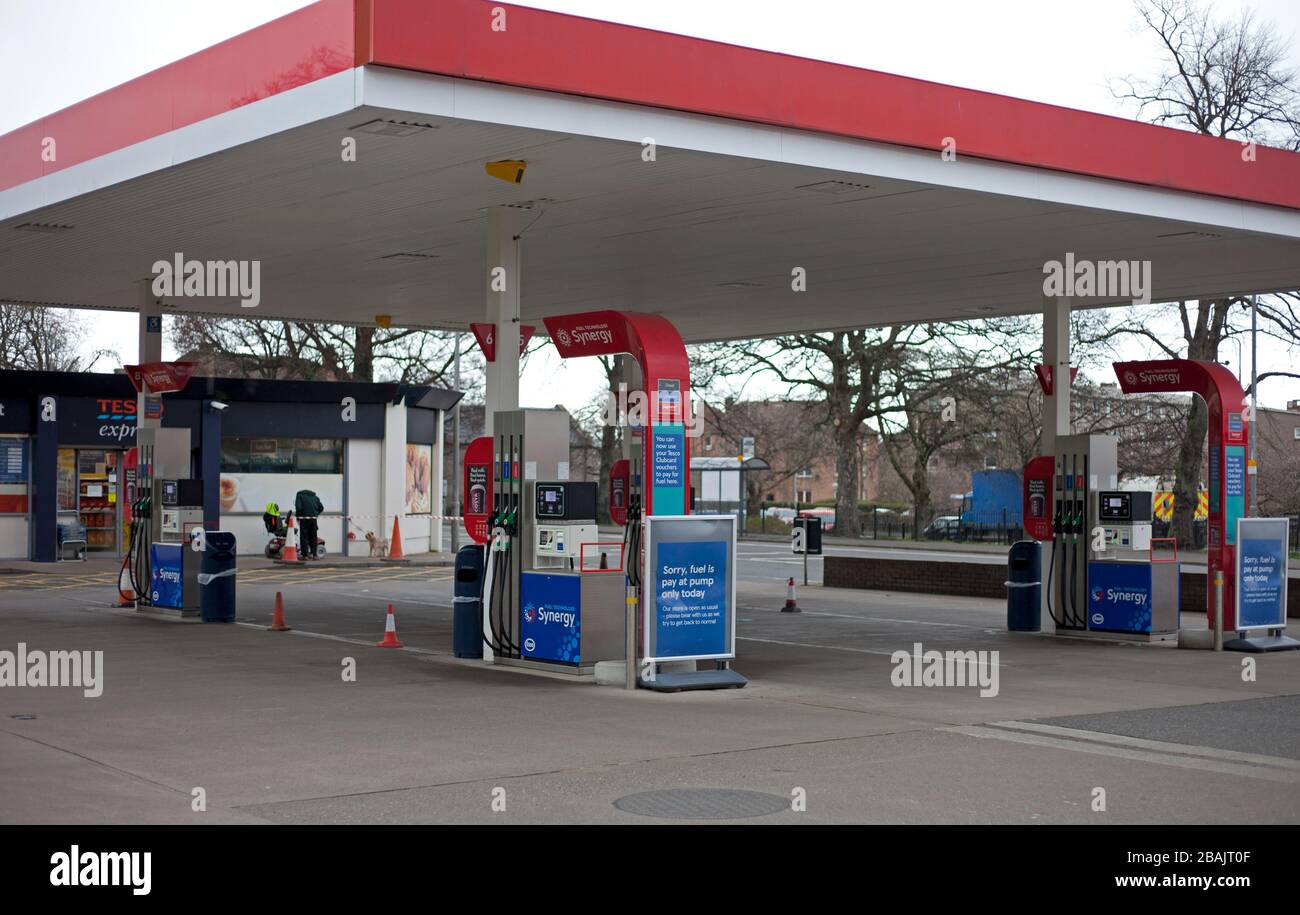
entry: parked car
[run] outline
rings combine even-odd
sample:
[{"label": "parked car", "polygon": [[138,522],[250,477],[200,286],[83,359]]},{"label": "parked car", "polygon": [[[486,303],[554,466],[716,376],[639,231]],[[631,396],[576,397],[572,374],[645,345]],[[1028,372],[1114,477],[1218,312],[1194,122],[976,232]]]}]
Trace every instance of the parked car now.
[{"label": "parked car", "polygon": [[794,509],[785,507],[768,507],[763,510],[763,516],[780,520],[787,523],[791,522],[796,517],[796,513]]},{"label": "parked car", "polygon": [[922,531],[924,539],[935,540],[947,539],[954,540],[958,539],[961,529],[961,520],[959,516],[940,516],[932,520]]},{"label": "parked car", "polygon": [[799,511],[799,517],[819,518],[822,522],[822,528],[824,532],[829,532],[833,530],[835,525],[836,513],[834,509],[826,508],[813,508]]}]

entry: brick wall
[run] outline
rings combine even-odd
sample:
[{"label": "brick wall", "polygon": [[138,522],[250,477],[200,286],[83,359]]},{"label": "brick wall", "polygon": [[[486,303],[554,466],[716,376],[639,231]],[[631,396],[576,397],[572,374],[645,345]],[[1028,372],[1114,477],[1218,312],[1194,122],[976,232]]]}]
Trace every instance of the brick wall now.
[{"label": "brick wall", "polygon": [[[1003,599],[1006,595],[1007,570],[1005,564],[994,564],[914,559],[881,559],[845,556],[824,556],[824,584],[829,587],[891,591],[909,593],[969,596]],[[1180,604],[1183,611],[1204,611],[1206,607],[1206,577],[1204,573],[1184,571],[1180,575]],[[1288,618],[1300,618],[1300,582],[1292,580],[1288,592]]]}]

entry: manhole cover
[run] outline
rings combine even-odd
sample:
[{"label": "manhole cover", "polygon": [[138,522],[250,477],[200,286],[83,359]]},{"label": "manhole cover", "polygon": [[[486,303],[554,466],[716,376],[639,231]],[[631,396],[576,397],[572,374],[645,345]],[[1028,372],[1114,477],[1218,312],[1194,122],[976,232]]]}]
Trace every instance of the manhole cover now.
[{"label": "manhole cover", "polygon": [[622,797],[613,802],[615,807],[625,812],[637,815],[673,819],[736,819],[769,815],[790,809],[790,801],[785,797],[753,791],[726,789],[670,789],[643,792]]}]

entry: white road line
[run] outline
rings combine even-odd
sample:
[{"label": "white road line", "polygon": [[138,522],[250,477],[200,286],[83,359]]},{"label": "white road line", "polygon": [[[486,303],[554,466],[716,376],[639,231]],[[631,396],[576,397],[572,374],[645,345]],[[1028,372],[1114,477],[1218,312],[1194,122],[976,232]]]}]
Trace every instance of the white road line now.
[{"label": "white road line", "polygon": [[875,655],[892,656],[894,652],[882,650],[854,648],[842,646],[835,646],[796,642],[783,640],[767,639],[751,637],[736,636],[736,641],[746,641],[827,650],[840,651]]},{"label": "white road line", "polygon": [[[376,642],[292,628],[288,632],[293,635],[345,643],[363,647],[377,647]],[[431,650],[410,646],[404,646],[398,650],[416,654],[432,655],[439,654]],[[267,627],[261,624],[242,621],[236,621],[237,625],[264,631]]]},{"label": "white road line", "polygon": [[1300,760],[1221,749],[1196,745],[1187,745],[1094,731],[1061,727],[1034,722],[1000,721],[992,722],[991,726],[1016,730],[1042,733],[1050,735],[1157,751],[1204,757],[1300,771]]},{"label": "white road line", "polygon": [[[938,730],[984,739],[994,739],[1051,749],[1086,753],[1174,767],[1204,771],[1275,782],[1300,784],[1300,772],[1290,770],[1242,764],[1215,759],[1143,750],[1081,740],[1067,739],[983,726],[938,727]],[[1184,750],[1189,749],[1170,744]]]},{"label": "white road line", "polygon": [[[849,614],[840,614],[822,611],[802,609],[801,614],[805,616],[821,616],[867,622],[873,622],[896,623],[909,625],[967,629],[982,631],[993,627],[992,623],[986,626],[975,626],[964,624],[906,619],[868,617]],[[761,612],[764,608],[744,607],[739,609]]]}]

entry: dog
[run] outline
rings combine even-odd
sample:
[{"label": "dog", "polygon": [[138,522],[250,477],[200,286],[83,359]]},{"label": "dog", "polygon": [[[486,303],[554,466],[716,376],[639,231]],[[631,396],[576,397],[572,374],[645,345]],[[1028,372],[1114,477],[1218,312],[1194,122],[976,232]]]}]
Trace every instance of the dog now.
[{"label": "dog", "polygon": [[365,533],[365,538],[369,545],[369,553],[370,557],[378,557],[382,558],[388,554],[389,546],[389,539],[378,537],[374,532],[369,531]]}]

